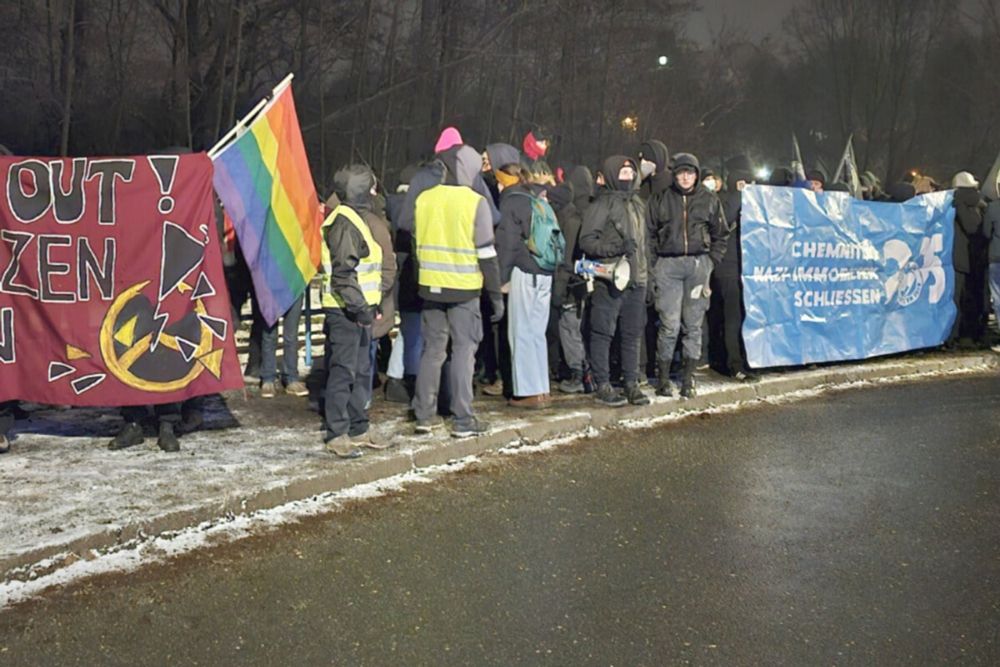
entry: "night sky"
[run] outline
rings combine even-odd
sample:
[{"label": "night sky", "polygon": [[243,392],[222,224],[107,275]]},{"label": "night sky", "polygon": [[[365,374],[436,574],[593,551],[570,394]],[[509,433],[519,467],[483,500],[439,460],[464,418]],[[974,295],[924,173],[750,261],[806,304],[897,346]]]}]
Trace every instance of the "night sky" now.
[{"label": "night sky", "polygon": [[690,20],[687,27],[689,37],[705,44],[710,40],[710,35],[718,31],[725,21],[728,28],[735,29],[745,37],[756,42],[769,35],[779,35],[782,22],[792,8],[802,3],[804,0],[700,0],[702,11],[695,13]]}]

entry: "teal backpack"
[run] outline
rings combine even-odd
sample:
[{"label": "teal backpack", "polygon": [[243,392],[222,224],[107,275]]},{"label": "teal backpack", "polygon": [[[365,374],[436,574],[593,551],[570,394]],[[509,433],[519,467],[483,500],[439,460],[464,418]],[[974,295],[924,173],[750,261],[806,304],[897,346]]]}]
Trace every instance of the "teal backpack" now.
[{"label": "teal backpack", "polygon": [[543,271],[554,272],[564,259],[565,247],[565,239],[558,224],[557,218],[549,203],[540,197],[520,192],[513,192],[512,194],[529,197],[532,205],[532,212],[530,230],[527,242],[527,247],[538,265]]}]

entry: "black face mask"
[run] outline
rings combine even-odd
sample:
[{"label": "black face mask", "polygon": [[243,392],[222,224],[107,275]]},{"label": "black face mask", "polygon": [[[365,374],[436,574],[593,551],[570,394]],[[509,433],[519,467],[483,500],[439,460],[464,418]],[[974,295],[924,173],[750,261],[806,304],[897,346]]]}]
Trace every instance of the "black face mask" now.
[{"label": "black face mask", "polygon": [[616,190],[626,192],[630,190],[632,186],[632,180],[615,180]]}]

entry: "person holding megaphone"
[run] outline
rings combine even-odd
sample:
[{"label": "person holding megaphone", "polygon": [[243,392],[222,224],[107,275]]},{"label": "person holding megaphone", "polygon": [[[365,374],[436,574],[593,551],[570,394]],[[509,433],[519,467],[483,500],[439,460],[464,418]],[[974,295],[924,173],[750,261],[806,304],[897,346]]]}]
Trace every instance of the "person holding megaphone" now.
[{"label": "person holding megaphone", "polygon": [[[622,271],[612,271],[611,279],[595,280],[591,303],[591,333],[590,350],[597,400],[604,405],[618,407],[626,404],[645,405],[651,401],[639,388],[640,343],[646,320],[645,306],[649,267],[648,252],[650,245],[646,223],[646,206],[639,195],[640,173],[633,159],[623,156],[613,156],[604,161],[602,172],[605,176],[605,182],[596,198],[585,213],[579,240],[580,248],[586,257],[606,265],[614,265],[624,257],[629,268],[627,281]],[[610,375],[610,346],[619,326],[621,330],[621,345],[620,356],[625,385],[624,395],[612,387]]]}]

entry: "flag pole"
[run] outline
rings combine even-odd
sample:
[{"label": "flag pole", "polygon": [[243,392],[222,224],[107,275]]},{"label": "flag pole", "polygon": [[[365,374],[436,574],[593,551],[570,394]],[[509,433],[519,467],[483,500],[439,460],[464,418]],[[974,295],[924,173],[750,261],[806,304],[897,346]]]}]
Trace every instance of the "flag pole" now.
[{"label": "flag pole", "polygon": [[238,138],[250,123],[269,104],[286,88],[290,86],[295,73],[289,73],[282,81],[273,88],[271,92],[260,100],[244,117],[240,119],[232,129],[225,135],[207,152],[210,159],[215,159],[220,151],[233,141]]}]

